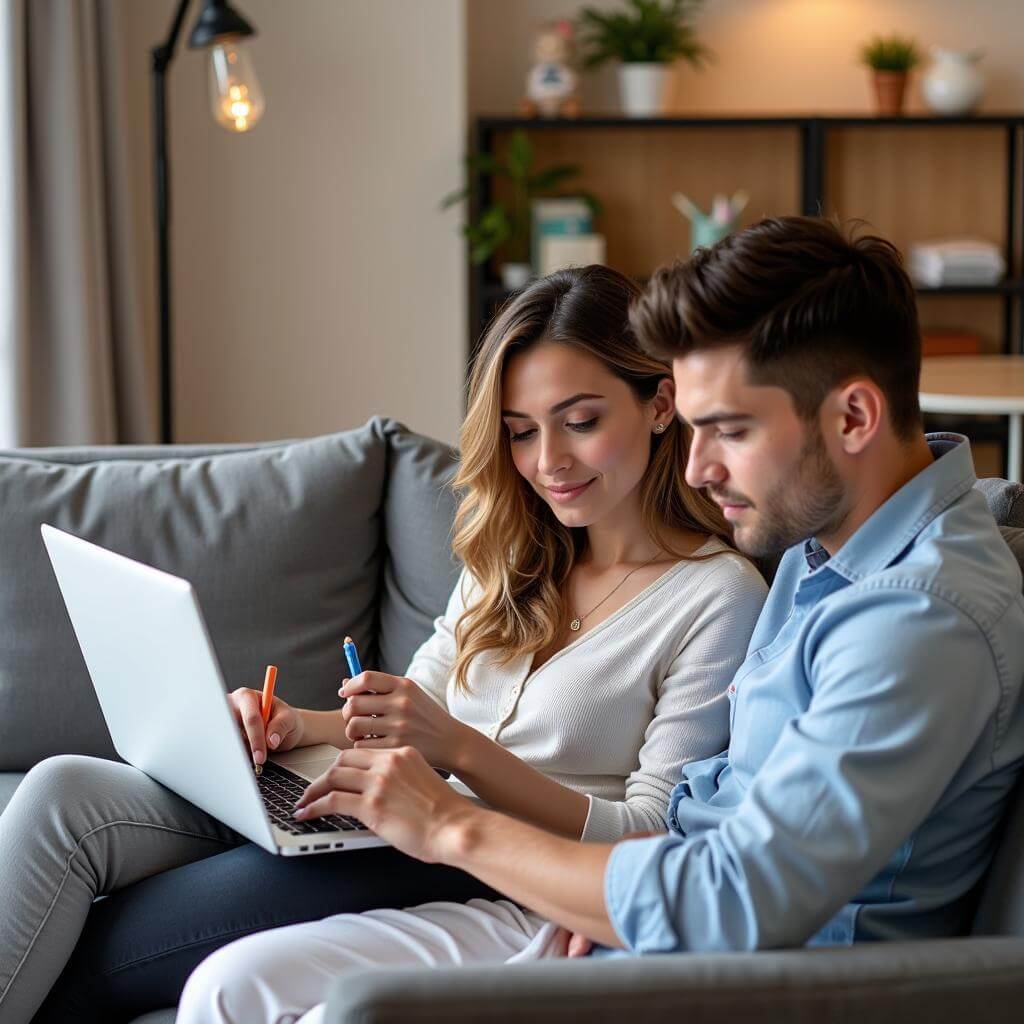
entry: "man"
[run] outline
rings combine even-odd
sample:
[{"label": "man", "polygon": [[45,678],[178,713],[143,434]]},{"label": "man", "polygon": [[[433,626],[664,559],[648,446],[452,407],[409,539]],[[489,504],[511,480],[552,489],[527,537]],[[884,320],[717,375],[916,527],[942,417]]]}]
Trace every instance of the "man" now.
[{"label": "man", "polygon": [[694,430],[686,477],[693,486],[707,488],[734,527],[737,546],[755,556],[786,550],[742,667],[730,688],[731,740],[728,752],[686,767],[670,803],[669,833],[610,845],[576,843],[474,806],[453,794],[413,751],[344,751],[336,767],[311,787],[309,813],[351,813],[412,855],[461,867],[535,911],[603,945],[641,953],[687,950],[737,950],[956,934],[970,921],[972,889],[988,866],[997,825],[1024,755],[1024,608],[1020,575],[975,484],[969,445],[958,435],[923,436],[917,396],[921,343],[913,290],[893,246],[876,237],[849,238],[825,219],[768,219],[653,277],[631,320],[646,348],[672,360],[678,413]]}]

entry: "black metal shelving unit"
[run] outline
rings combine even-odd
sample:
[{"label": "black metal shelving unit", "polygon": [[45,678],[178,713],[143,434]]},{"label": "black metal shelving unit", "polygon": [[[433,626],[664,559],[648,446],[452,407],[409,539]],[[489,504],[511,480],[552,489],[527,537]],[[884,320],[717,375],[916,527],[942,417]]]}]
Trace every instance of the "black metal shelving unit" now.
[{"label": "black metal shelving unit", "polygon": [[[946,117],[911,115],[895,117],[828,115],[709,116],[650,118],[628,118],[616,116],[591,116],[574,119],[525,119],[517,117],[487,116],[476,119],[473,132],[473,151],[478,154],[491,152],[498,135],[518,129],[536,132],[613,129],[626,133],[637,130],[733,129],[774,127],[795,129],[798,137],[800,175],[798,212],[811,216],[827,208],[826,181],[828,136],[832,130],[852,127],[945,128],[1004,128],[1005,136],[1006,211],[1005,224],[1007,278],[994,286],[918,288],[920,295],[990,296],[1002,302],[1002,350],[1006,353],[1024,353],[1024,317],[1022,311],[1024,260],[1020,252],[1024,241],[1024,217],[1020,200],[1022,132],[1024,113],[988,114],[974,116]],[[488,265],[470,266],[470,358],[487,323],[511,293],[490,275]],[[972,439],[1006,444],[1006,424],[975,417],[970,420]],[[491,198],[490,181],[484,173],[474,176],[474,217]],[[951,426],[950,417],[944,417],[937,425]]]}]

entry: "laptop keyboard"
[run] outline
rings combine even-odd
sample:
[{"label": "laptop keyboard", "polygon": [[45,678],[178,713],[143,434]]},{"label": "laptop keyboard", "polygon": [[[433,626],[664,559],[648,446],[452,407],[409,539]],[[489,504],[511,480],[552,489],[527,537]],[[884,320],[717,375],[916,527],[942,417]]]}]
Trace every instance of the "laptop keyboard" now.
[{"label": "laptop keyboard", "polygon": [[261,796],[268,813],[274,824],[288,833],[296,835],[342,831],[368,831],[364,825],[355,818],[341,815],[330,815],[306,821],[295,820],[292,814],[292,809],[308,785],[306,780],[287,769],[268,761],[264,763],[262,773],[257,779]]}]

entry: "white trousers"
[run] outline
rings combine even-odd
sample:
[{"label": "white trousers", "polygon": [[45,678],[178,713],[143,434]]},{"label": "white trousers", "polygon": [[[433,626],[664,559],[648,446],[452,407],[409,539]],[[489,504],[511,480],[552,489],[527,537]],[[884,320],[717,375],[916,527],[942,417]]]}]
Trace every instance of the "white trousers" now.
[{"label": "white trousers", "polygon": [[466,904],[437,902],[405,910],[380,910],[329,917],[320,921],[273,929],[237,940],[209,956],[190,976],[182,995],[176,1024],[320,1024],[330,987],[346,969],[362,966],[422,966],[477,965],[532,961],[566,955],[566,934],[558,926],[510,902],[475,899]]}]

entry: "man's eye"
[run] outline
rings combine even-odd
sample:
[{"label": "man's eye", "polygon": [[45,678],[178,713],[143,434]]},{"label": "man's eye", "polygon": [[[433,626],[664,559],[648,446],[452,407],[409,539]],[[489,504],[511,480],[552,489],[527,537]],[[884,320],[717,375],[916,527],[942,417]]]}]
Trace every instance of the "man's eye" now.
[{"label": "man's eye", "polygon": [[599,417],[595,416],[589,420],[580,422],[571,422],[566,424],[566,426],[573,430],[580,432],[585,432],[591,430],[597,424]]},{"label": "man's eye", "polygon": [[517,442],[526,440],[536,432],[536,428],[531,428],[518,433],[514,432],[510,432],[510,442]]},{"label": "man's eye", "polygon": [[717,436],[721,439],[732,440],[741,439],[747,432],[745,429],[732,432],[727,432],[719,431]]}]

